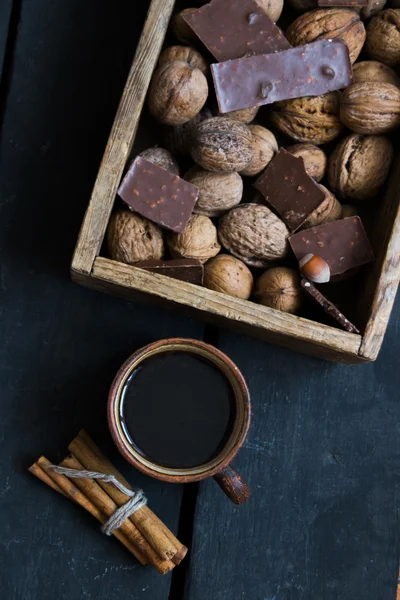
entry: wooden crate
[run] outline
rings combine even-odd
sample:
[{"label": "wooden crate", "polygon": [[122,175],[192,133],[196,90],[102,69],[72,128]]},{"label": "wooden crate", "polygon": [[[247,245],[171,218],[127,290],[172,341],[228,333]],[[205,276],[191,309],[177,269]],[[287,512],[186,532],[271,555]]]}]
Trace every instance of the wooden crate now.
[{"label": "wooden crate", "polygon": [[367,278],[365,288],[360,291],[360,311],[364,325],[362,335],[353,334],[313,321],[288,314],[146,271],[99,256],[119,184],[134,142],[147,91],[165,36],[176,0],[152,0],[148,15],[101,164],[76,247],[71,268],[73,280],[88,287],[131,299],[168,305],[216,324],[226,326],[264,340],[336,362],[357,363],[376,360],[381,346],[395,297],[400,277],[400,216],[399,212],[400,184],[400,168],[395,169],[382,206],[381,224],[375,227],[379,234],[377,259]]}]

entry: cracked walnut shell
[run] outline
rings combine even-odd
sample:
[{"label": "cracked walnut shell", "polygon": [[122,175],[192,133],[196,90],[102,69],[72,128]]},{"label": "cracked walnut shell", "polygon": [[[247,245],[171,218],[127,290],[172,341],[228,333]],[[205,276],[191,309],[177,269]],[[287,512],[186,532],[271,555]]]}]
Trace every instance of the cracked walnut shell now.
[{"label": "cracked walnut shell", "polygon": [[389,84],[373,82],[354,83],[342,92],[341,96],[340,113],[340,118],[343,124],[355,133],[364,134],[378,134],[388,132],[400,125],[400,91],[396,86]]},{"label": "cracked walnut shell", "polygon": [[167,245],[173,257],[178,258],[189,258],[196,259],[203,263],[218,254],[221,248],[218,239],[216,227],[208,217],[201,215],[192,215],[189,220],[184,230],[180,233],[172,233],[167,236]]},{"label": "cracked walnut shell", "polygon": [[334,140],[340,136],[343,130],[343,126],[339,119],[339,96],[338,92],[330,92],[326,94],[314,97],[306,97],[295,99],[276,102],[270,112],[272,123],[282,132],[294,139],[300,142],[308,142],[318,145],[326,143]]},{"label": "cracked walnut shell", "polygon": [[161,231],[155,224],[135,213],[128,210],[119,209],[112,214],[107,231],[107,238],[109,254],[111,259],[128,264],[134,264],[139,261],[153,259],[161,259],[164,253],[164,245]]},{"label": "cracked walnut shell", "polygon": [[223,293],[246,300],[250,297],[253,286],[253,277],[247,266],[240,260],[232,256],[225,254],[220,254],[206,263],[204,270],[204,286],[209,289]]},{"label": "cracked walnut shell", "polygon": [[151,114],[160,122],[169,125],[181,125],[194,118],[204,106],[208,96],[208,85],[206,77],[198,68],[192,68],[187,62],[176,61],[166,63],[157,69],[153,76],[148,93],[148,103]]},{"label": "cracked walnut shell", "polygon": [[382,62],[390,66],[397,66],[400,62],[400,9],[387,9],[382,11],[372,18],[367,27],[366,51],[369,56],[374,59]]},{"label": "cracked walnut shell", "polygon": [[344,198],[363,200],[373,197],[383,185],[387,177],[393,157],[393,145],[385,136],[365,136],[354,134],[347,137],[339,143],[330,158],[329,163],[328,178],[330,187]]},{"label": "cracked walnut shell", "polygon": [[193,211],[196,214],[201,214],[210,217],[217,217],[223,214],[240,203],[243,193],[243,181],[240,175],[236,172],[230,173],[212,173],[201,168],[202,167],[195,166],[185,175],[184,179],[196,186],[199,190],[199,197]]},{"label": "cracked walnut shell", "polygon": [[366,36],[365,28],[358,14],[353,10],[345,8],[330,8],[328,9],[316,9],[299,16],[289,27],[286,33],[287,40],[294,46],[301,46],[322,39],[343,40],[347,45],[349,49],[351,63],[354,63],[358,57],[364,44]]},{"label": "cracked walnut shell", "polygon": [[267,207],[259,204],[242,204],[228,212],[220,221],[218,231],[220,242],[226,250],[250,266],[257,267],[265,267],[278,260],[285,258],[288,253],[288,241],[289,231],[285,224]]}]

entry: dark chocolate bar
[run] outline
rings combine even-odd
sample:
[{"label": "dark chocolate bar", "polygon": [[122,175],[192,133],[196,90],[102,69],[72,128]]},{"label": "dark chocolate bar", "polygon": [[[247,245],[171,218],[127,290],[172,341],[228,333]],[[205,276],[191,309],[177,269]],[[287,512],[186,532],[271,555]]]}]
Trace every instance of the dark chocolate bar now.
[{"label": "dark chocolate bar", "polygon": [[130,209],[145,217],[164,228],[177,232],[181,232],[187,224],[199,195],[199,191],[197,187],[164,169],[138,156],[131,165],[118,191],[119,196],[123,199]]},{"label": "dark chocolate bar", "polygon": [[359,331],[339,310],[333,303],[329,300],[317,289],[313,283],[306,279],[301,279],[301,286],[307,294],[323,308],[326,313],[334,319],[347,331],[353,333],[359,333]]},{"label": "dark chocolate bar", "polygon": [[340,274],[374,260],[374,255],[370,245],[360,218],[355,216],[322,225],[296,233],[289,238],[289,242],[296,257],[299,261],[307,254],[317,254],[328,263],[332,276]]},{"label": "dark chocolate bar", "polygon": [[316,96],[349,86],[352,82],[352,71],[347,44],[340,40],[324,40],[323,40],[271,54],[247,57],[211,65],[212,72],[219,108],[221,113],[268,104],[281,100],[309,96]]},{"label": "dark chocolate bar", "polygon": [[367,6],[369,0],[318,0],[318,6],[321,7],[358,7]]},{"label": "dark chocolate bar", "polygon": [[325,200],[325,194],[323,190],[306,172],[303,159],[292,155],[282,148],[279,153],[274,157],[265,170],[255,183],[254,187],[263,194],[266,200],[276,211],[287,225],[291,231],[295,231],[305,222],[307,218]]},{"label": "dark chocolate bar", "polygon": [[160,260],[149,260],[137,262],[134,266],[143,269],[179,280],[198,285],[203,285],[204,273],[204,269],[203,265],[200,261],[193,259],[175,259],[166,261]]},{"label": "dark chocolate bar", "polygon": [[219,62],[242,57],[246,55],[265,54],[292,47],[281,31],[273,22],[255,0],[212,0],[210,3],[191,13],[183,15],[185,21]]}]

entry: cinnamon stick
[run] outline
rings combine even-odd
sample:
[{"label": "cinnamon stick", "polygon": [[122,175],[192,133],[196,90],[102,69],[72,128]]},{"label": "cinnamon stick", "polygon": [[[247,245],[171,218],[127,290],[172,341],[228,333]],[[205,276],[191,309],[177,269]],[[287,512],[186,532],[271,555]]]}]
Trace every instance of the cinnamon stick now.
[{"label": "cinnamon stick", "polygon": [[[164,559],[171,560],[175,565],[179,564],[187,553],[187,549],[172,533],[156,515],[146,506],[144,506],[131,515],[130,520],[146,538],[157,553]],[[81,430],[76,438],[69,444],[68,448],[72,453],[83,465],[86,469],[108,473],[113,473],[118,479],[122,483],[130,489],[133,489],[130,485],[95,444],[84,430]],[[99,481],[98,483],[115,502],[119,506],[125,503],[129,498],[122,492],[113,485],[107,482]]]},{"label": "cinnamon stick", "polygon": [[[160,574],[165,574],[176,566],[169,560],[164,560],[157,554],[149,543],[140,533],[133,523],[128,518],[121,525],[119,530],[140,552],[148,560],[145,562],[151,562]],[[76,486],[108,519],[114,512],[119,507],[94,479],[74,479]],[[75,456],[71,455],[61,461],[60,466],[80,470],[85,468],[78,460]],[[100,471],[106,473],[104,469]]]},{"label": "cinnamon stick", "polygon": [[[106,516],[64,475],[57,474],[51,467],[52,463],[42,455],[29,469],[31,473],[55,490],[65,495],[81,506],[99,521],[103,523],[107,520]],[[119,530],[115,530],[113,534],[139,561],[143,565],[147,563],[146,559],[137,547]]]}]

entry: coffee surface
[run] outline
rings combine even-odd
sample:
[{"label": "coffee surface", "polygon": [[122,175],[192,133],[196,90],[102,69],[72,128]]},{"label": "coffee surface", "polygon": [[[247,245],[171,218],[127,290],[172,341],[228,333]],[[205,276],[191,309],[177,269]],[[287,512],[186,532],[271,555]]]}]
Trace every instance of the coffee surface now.
[{"label": "coffee surface", "polygon": [[230,383],[223,373],[210,362],[190,353],[176,351],[160,354],[146,359],[133,371],[122,393],[121,410],[121,421],[129,441],[141,455],[158,464],[172,468],[188,468],[205,464],[218,454],[223,447],[232,431],[235,414],[235,398]]}]

